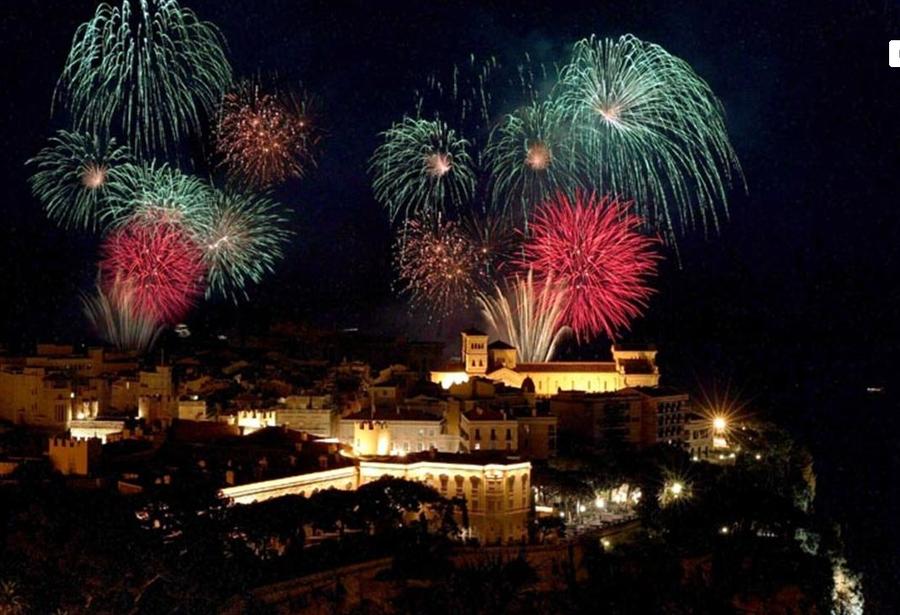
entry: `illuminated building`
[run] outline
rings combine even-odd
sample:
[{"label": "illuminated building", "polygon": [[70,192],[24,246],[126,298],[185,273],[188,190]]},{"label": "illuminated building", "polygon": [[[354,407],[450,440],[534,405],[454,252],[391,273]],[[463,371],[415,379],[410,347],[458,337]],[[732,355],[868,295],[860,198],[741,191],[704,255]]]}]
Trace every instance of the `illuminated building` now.
[{"label": "illuminated building", "polygon": [[462,414],[460,424],[460,439],[464,451],[497,450],[513,451],[518,449],[518,426],[514,418],[510,416],[503,410],[486,409],[478,407]]},{"label": "illuminated building", "polygon": [[85,419],[79,420],[77,419],[70,422],[69,427],[69,433],[72,438],[84,440],[93,438],[97,439],[103,444],[112,439],[123,432],[125,428],[125,420],[97,419]]},{"label": "illuminated building", "polygon": [[91,467],[100,456],[101,442],[97,437],[87,439],[62,437],[49,439],[48,453],[51,464],[56,470],[65,475],[89,475]]},{"label": "illuminated building", "polygon": [[650,347],[614,345],[611,349],[613,361],[597,362],[546,362],[524,363],[518,362],[516,350],[504,342],[488,343],[488,335],[476,329],[469,329],[461,333],[461,360],[431,372],[431,380],[448,390],[453,385],[468,381],[472,376],[484,376],[491,380],[501,382],[513,387],[521,387],[528,378],[533,383],[536,396],[549,397],[561,391],[606,392],[619,390],[628,387],[658,386],[659,371],[656,365],[656,350]]},{"label": "illuminated building", "polygon": [[352,446],[359,455],[382,455],[393,454],[402,455],[431,450],[453,453],[460,449],[458,436],[448,432],[443,416],[399,406],[393,408],[379,407],[361,411],[341,418],[339,422],[339,438],[342,443]]},{"label": "illuminated building", "polygon": [[0,371],[0,418],[19,424],[66,429],[73,416],[74,399],[73,382],[63,374],[49,371],[41,367],[26,367],[22,368],[8,368]]},{"label": "illuminated building", "polygon": [[167,422],[176,417],[178,410],[178,401],[172,376],[172,368],[168,366],[157,366],[153,371],[143,370],[138,373],[138,417],[150,421],[160,421]]},{"label": "illuminated building", "polygon": [[686,437],[685,428],[690,408],[689,396],[685,393],[668,387],[630,387],[613,392],[603,393],[589,393],[574,391],[561,392],[550,399],[550,410],[558,419],[560,433],[583,444],[598,444],[604,441],[618,441],[632,444],[639,447],[646,447],[661,443],[682,443]]},{"label": "illuminated building", "polygon": [[278,424],[275,410],[239,410],[235,416],[230,418],[229,422],[238,426],[242,434],[248,435],[266,427],[274,427]]},{"label": "illuminated building", "polygon": [[337,420],[338,416],[331,395],[326,394],[291,395],[284,398],[282,405],[276,408],[276,419],[278,425],[282,425],[294,430],[301,431],[320,437],[331,437],[337,435]]},{"label": "illuminated building", "polygon": [[178,402],[177,417],[182,420],[202,421],[207,419],[207,410],[206,401],[201,399],[196,395],[186,397],[182,397]]},{"label": "illuminated building", "polygon": [[434,451],[402,457],[378,457],[358,460],[358,464],[347,467],[323,469],[286,477],[231,486],[221,490],[221,494],[240,505],[287,495],[311,496],[316,492],[332,488],[350,490],[384,477],[391,477],[420,482],[432,487],[445,498],[462,497],[466,500],[469,525],[466,535],[489,544],[523,541],[527,536],[527,522],[531,499],[531,463],[500,454],[441,454]]}]

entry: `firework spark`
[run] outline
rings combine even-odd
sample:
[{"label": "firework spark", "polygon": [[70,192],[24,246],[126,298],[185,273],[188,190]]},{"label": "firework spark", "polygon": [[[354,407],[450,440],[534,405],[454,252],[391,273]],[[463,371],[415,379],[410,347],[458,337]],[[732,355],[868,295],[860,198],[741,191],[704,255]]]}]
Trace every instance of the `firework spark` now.
[{"label": "firework spark", "polygon": [[599,191],[623,195],[639,203],[639,214],[670,237],[700,224],[703,228],[718,227],[717,203],[727,212],[727,187],[735,177],[742,178],[740,167],[727,135],[722,108],[707,83],[700,78],[686,62],[671,55],[660,47],[629,35],[616,39],[587,39],[575,44],[572,60],[562,71],[553,99],[561,120],[573,129],[573,135],[587,160],[595,161],[586,168],[588,178]]},{"label": "firework spark", "polygon": [[373,189],[376,197],[388,210],[392,221],[399,217],[405,220],[414,215],[434,216],[447,211],[455,211],[471,199],[476,184],[472,160],[468,152],[469,143],[443,122],[407,118],[382,134],[384,142],[376,149],[369,168],[373,175]]},{"label": "firework spark", "polygon": [[76,127],[97,135],[121,134],[134,152],[150,156],[159,149],[168,152],[187,135],[199,132],[202,118],[213,112],[231,79],[231,70],[223,48],[224,42],[220,33],[212,24],[199,20],[193,11],[182,8],[176,0],[123,0],[120,8],[101,2],[92,19],[78,28],[56,90],[55,99],[70,111]]},{"label": "firework spark", "polygon": [[296,95],[262,91],[259,85],[246,82],[225,96],[216,132],[216,148],[232,179],[238,178],[250,187],[264,188],[281,183],[292,177],[302,177],[315,160],[312,149],[318,140],[309,120],[309,99]]},{"label": "firework spark", "polygon": [[104,241],[100,266],[102,285],[107,293],[116,288],[127,289],[136,311],[144,318],[166,323],[178,322],[203,293],[203,281],[206,269],[201,248],[193,241],[189,233],[179,224],[162,220],[148,221],[138,219],[112,232]]},{"label": "firework spark", "polygon": [[98,284],[95,296],[81,296],[84,313],[95,329],[100,338],[119,350],[145,353],[153,347],[164,327],[150,314],[136,308],[134,294],[119,284],[114,284],[107,292]]},{"label": "firework spark", "polygon": [[33,193],[43,204],[49,218],[63,227],[93,230],[98,226],[108,197],[107,184],[131,158],[128,147],[117,146],[115,140],[103,141],[96,137],[60,130],[47,147],[27,163],[35,165],[37,170],[30,179]]},{"label": "firework spark", "polygon": [[519,235],[509,218],[492,212],[481,214],[471,213],[463,217],[461,223],[461,228],[476,252],[479,263],[484,275],[488,277],[495,273],[503,271],[514,257],[519,248]]},{"label": "firework spark", "polygon": [[283,249],[291,234],[284,228],[286,220],[279,205],[266,196],[233,192],[218,192],[214,201],[209,231],[202,241],[208,272],[207,296],[215,293],[235,299],[239,296],[247,297],[245,287],[249,283],[258,283],[267,272],[273,272],[275,263],[283,256]]},{"label": "firework spark", "polygon": [[579,339],[588,339],[604,331],[612,339],[643,311],[652,292],[647,279],[655,274],[659,255],[652,249],[657,240],[639,232],[643,221],[628,212],[630,204],[623,204],[615,199],[577,192],[574,200],[561,193],[538,208],[530,228],[530,237],[526,240],[520,265],[533,269],[539,283],[548,284],[556,281],[566,287],[566,299],[562,321],[571,327]]},{"label": "firework spark", "polygon": [[469,305],[473,295],[482,282],[480,272],[478,253],[466,236],[455,222],[439,223],[433,227],[426,225],[412,219],[406,223],[402,233],[395,242],[395,262],[398,272],[398,282],[401,291],[409,296],[412,308],[427,307],[440,319],[458,309]]},{"label": "firework spark", "polygon": [[542,362],[552,360],[558,344],[571,330],[560,323],[566,299],[565,290],[549,281],[536,290],[531,270],[523,277],[516,276],[514,282],[495,286],[493,294],[479,294],[478,299],[485,321],[495,336],[507,341],[517,349],[519,360],[523,362]]},{"label": "firework spark", "polygon": [[109,182],[109,206],[104,213],[104,221],[113,228],[129,224],[136,220],[150,221],[159,220],[180,224],[198,238],[209,232],[214,196],[212,188],[198,178],[186,175],[164,164],[158,166],[154,163],[144,164],[128,164],[122,165],[114,181]]},{"label": "firework spark", "polygon": [[525,221],[536,206],[551,195],[559,191],[572,192],[581,185],[576,172],[578,153],[566,140],[566,133],[557,115],[557,107],[544,103],[524,107],[507,116],[495,129],[485,150],[485,159],[490,175],[491,199],[498,210],[511,214],[519,220]]}]

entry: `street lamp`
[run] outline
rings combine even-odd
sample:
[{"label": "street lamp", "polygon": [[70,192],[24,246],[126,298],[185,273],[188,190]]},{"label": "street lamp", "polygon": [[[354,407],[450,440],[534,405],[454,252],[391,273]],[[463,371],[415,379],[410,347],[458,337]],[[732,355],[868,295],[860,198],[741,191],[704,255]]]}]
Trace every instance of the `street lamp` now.
[{"label": "street lamp", "polygon": [[712,422],[714,431],[718,433],[723,433],[727,428],[727,419],[723,416],[715,416]]}]

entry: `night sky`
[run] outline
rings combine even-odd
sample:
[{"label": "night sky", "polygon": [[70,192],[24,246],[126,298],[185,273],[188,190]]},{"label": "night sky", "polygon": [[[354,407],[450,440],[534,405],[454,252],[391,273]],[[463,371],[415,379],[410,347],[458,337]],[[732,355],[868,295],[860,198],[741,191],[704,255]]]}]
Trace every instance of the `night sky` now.
[{"label": "night sky", "polygon": [[[193,0],[185,3],[223,30],[237,75],[276,72],[281,80],[302,83],[321,97],[327,134],[319,170],[278,190],[277,196],[294,209],[297,237],[277,274],[252,291],[252,303],[239,307],[205,304],[195,310],[191,326],[227,326],[235,322],[264,324],[272,317],[307,318],[320,325],[395,331],[405,309],[391,292],[390,234],[386,216],[372,197],[366,166],[380,131],[412,110],[413,92],[430,72],[446,70],[473,53],[515,61],[528,51],[535,62],[563,62],[572,43],[585,36],[633,33],[688,61],[724,102],[731,139],[745,172],[750,194],[732,191],[731,216],[718,235],[685,237],[680,267],[671,259],[659,278],[659,293],[630,337],[658,343],[665,375],[687,387],[731,387],[755,404],[782,415],[812,436],[816,450],[828,450],[837,433],[854,433],[841,447],[868,456],[884,480],[898,469],[897,455],[881,436],[899,425],[893,413],[884,427],[864,413],[893,410],[893,401],[866,411],[853,394],[869,383],[894,383],[900,302],[897,281],[900,144],[900,70],[887,67],[887,40],[900,37],[900,12],[892,3],[748,2],[590,2],[590,8],[558,1],[511,9],[453,2],[330,2]],[[84,0],[23,0],[5,3],[0,28],[4,74],[0,134],[4,221],[0,228],[0,339],[12,344],[47,339],[76,339],[86,336],[77,293],[91,287],[95,273],[96,239],[57,230],[28,191],[25,161],[39,150],[56,127],[50,119],[50,100],[76,26],[91,16],[97,3]],[[872,537],[873,549],[896,542],[896,530]],[[839,480],[849,460],[824,460]],[[896,508],[897,492],[888,488],[879,495]],[[606,342],[577,352],[593,357]],[[437,337],[418,323],[415,334]]]},{"label": "night sky", "polygon": [[[272,317],[308,318],[320,325],[395,330],[404,310],[391,291],[390,234],[386,216],[372,197],[366,165],[380,132],[412,108],[413,92],[432,73],[466,61],[469,54],[496,55],[510,65],[527,53],[547,65],[564,61],[571,43],[588,35],[636,34],[687,60],[722,99],[733,144],[745,171],[750,194],[732,190],[731,217],[718,235],[684,237],[680,267],[670,258],[647,316],[636,324],[631,338],[657,341],[673,365],[688,362],[696,372],[711,360],[745,378],[794,380],[809,363],[852,363],[880,379],[896,335],[897,287],[893,284],[897,253],[897,118],[892,115],[900,74],[887,68],[885,44],[897,15],[887,7],[850,3],[841,11],[811,5],[782,10],[781,3],[609,3],[591,8],[558,5],[509,10],[456,3],[391,3],[391,9],[369,10],[366,3],[220,2],[197,0],[189,6],[219,26],[227,39],[236,75],[275,73],[284,82],[300,82],[321,97],[326,134],[320,168],[307,179],[287,183],[276,195],[294,210],[296,238],[276,276],[270,276],[241,308],[204,303],[191,317],[196,324],[265,321]],[[76,26],[91,16],[96,2],[31,2],[10,3],[0,24],[6,65],[2,142],[5,223],[0,231],[3,264],[0,281],[8,299],[2,303],[0,338],[11,342],[84,337],[77,293],[90,287],[95,274],[96,238],[56,230],[27,189],[25,160],[36,153],[56,127],[49,115],[52,92]],[[415,334],[435,337],[438,333],[418,325]]]}]

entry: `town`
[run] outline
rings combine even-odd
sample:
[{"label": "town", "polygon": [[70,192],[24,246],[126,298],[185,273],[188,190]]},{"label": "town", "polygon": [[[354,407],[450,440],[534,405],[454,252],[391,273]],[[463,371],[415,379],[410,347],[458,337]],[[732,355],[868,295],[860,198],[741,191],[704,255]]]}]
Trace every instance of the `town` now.
[{"label": "town", "polygon": [[[653,346],[612,345],[609,361],[521,363],[513,346],[472,327],[463,331],[449,361],[443,344],[366,336],[357,332],[304,333],[289,328],[233,345],[225,338],[145,358],[104,348],[41,344],[29,356],[4,355],[0,372],[0,417],[3,421],[1,469],[3,484],[22,486],[54,476],[59,489],[114,498],[164,541],[176,541],[185,530],[173,517],[174,500],[200,514],[222,506],[266,535],[265,540],[245,529],[231,532],[257,559],[288,559],[292,544],[322,550],[333,544],[393,530],[351,513],[364,503],[347,498],[388,499],[398,527],[423,524],[463,550],[477,544],[557,571],[540,575],[543,586],[559,590],[571,573],[583,578],[582,564],[571,561],[571,545],[579,545],[579,562],[592,545],[610,553],[637,541],[658,523],[647,515],[670,514],[721,478],[700,478],[710,472],[755,472],[776,466],[785,477],[784,491],[797,511],[808,511],[815,485],[811,461],[776,428],[749,419],[735,407],[714,407],[664,383]],[[741,531],[772,539],[797,529],[785,520],[742,520],[717,514],[705,532],[714,538]],[[297,510],[277,514],[292,530],[265,532],[273,506],[296,506],[298,499],[310,502],[335,499],[332,507],[307,519]],[[300,584],[285,595],[259,590],[263,602],[313,600],[310,587]],[[185,491],[206,494],[205,499],[182,502]],[[411,490],[397,502],[385,495]],[[350,602],[364,600],[366,591],[359,589]]]}]

